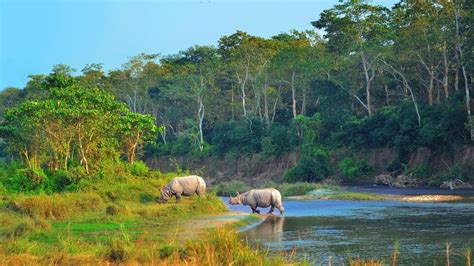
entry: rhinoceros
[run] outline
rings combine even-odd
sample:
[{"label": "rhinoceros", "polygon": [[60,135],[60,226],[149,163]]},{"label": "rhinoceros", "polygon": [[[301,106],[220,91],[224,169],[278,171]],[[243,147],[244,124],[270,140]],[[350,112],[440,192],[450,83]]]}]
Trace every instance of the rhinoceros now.
[{"label": "rhinoceros", "polygon": [[168,201],[172,196],[176,196],[176,203],[179,203],[181,196],[191,196],[196,193],[199,196],[203,196],[206,191],[206,184],[203,178],[195,175],[190,175],[192,176],[176,177],[164,187],[161,191],[161,195],[158,202],[163,203]]},{"label": "rhinoceros", "polygon": [[237,204],[247,205],[251,207],[253,213],[261,213],[257,209],[257,207],[266,208],[270,206],[271,207],[268,213],[273,213],[275,206],[280,212],[280,214],[283,214],[285,210],[282,204],[282,198],[280,193],[277,189],[271,188],[267,188],[265,189],[253,189],[241,194],[237,193],[237,197],[230,197],[229,202],[232,205],[239,205]]}]

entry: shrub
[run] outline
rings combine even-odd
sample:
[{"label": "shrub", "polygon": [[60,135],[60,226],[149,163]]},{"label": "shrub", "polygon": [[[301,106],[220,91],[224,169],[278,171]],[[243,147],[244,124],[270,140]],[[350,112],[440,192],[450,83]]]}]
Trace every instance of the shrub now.
[{"label": "shrub", "polygon": [[117,263],[124,262],[130,258],[132,254],[132,251],[133,247],[128,241],[114,237],[114,238],[109,239],[108,244],[108,249],[106,253],[106,257],[107,259]]},{"label": "shrub", "polygon": [[119,212],[119,207],[116,205],[108,205],[106,208],[106,214],[110,215],[114,216],[112,215],[117,215]]},{"label": "shrub", "polygon": [[264,124],[258,120],[242,120],[240,121],[223,122],[216,125],[212,132],[212,143],[214,146],[213,150],[217,156],[223,156],[228,153],[239,154],[241,155],[246,154],[256,153],[261,151],[261,144],[264,133]]},{"label": "shrub", "polygon": [[455,164],[449,168],[448,172],[443,176],[443,180],[451,180],[460,179],[460,180],[465,182],[469,182],[474,180],[474,166],[469,164],[463,164],[457,163],[459,164]]},{"label": "shrub", "polygon": [[154,201],[155,198],[156,197],[149,193],[140,193],[139,198],[140,202],[142,203],[146,203]]},{"label": "shrub", "polygon": [[429,165],[425,164],[421,165],[420,165],[413,167],[415,168],[405,170],[403,174],[409,176],[420,178],[427,178],[431,176],[432,172],[432,170]]},{"label": "shrub", "polygon": [[368,174],[372,171],[370,167],[365,160],[355,160],[349,157],[344,159],[338,164],[338,168],[341,170],[343,177],[344,181],[349,182],[353,181],[354,179]]},{"label": "shrub", "polygon": [[15,238],[17,237],[21,237],[27,234],[28,233],[34,232],[36,229],[36,227],[34,221],[28,218],[27,219],[23,219],[23,221],[17,224],[8,235],[11,237]]},{"label": "shrub", "polygon": [[144,176],[148,174],[149,173],[149,169],[147,165],[142,161],[137,161],[132,164],[128,164],[129,171],[134,175],[137,176]]},{"label": "shrub", "polygon": [[228,182],[222,182],[212,188],[212,192],[213,191],[219,196],[228,196],[232,195],[233,197],[238,192],[243,192],[247,191],[251,189],[248,185],[241,181],[235,180]]},{"label": "shrub", "polygon": [[277,189],[281,192],[282,196],[286,197],[289,196],[298,196],[307,194],[309,192],[314,190],[318,188],[318,185],[314,183],[302,182],[298,182],[296,183],[290,183],[292,184],[285,183],[277,185],[276,186]]},{"label": "shrub", "polygon": [[274,124],[271,128],[267,130],[267,136],[263,137],[261,142],[262,150],[267,156],[279,156],[286,152],[290,151],[294,145],[297,141],[296,136],[286,127],[284,125]]},{"label": "shrub", "polygon": [[284,175],[284,180],[291,183],[298,182],[313,182],[320,181],[330,175],[331,173],[330,157],[326,150],[320,147],[316,147],[309,152],[302,154],[300,158],[295,167],[288,170]]}]

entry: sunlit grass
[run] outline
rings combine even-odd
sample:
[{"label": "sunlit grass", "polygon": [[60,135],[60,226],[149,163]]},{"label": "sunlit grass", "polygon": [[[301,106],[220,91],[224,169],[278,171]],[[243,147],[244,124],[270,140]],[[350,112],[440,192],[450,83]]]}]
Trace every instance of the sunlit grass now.
[{"label": "sunlit grass", "polygon": [[217,197],[211,193],[203,197],[184,198],[178,205],[172,200],[166,204],[160,204],[156,202],[161,187],[169,181],[171,177],[147,178],[123,176],[116,182],[110,182],[106,178],[76,192],[47,195],[10,195],[3,197],[0,206],[0,260],[6,264],[25,265],[48,264],[78,264],[105,265],[111,262],[138,264],[156,263],[165,265],[214,263],[214,265],[239,264],[279,265],[284,264],[284,259],[277,257],[268,258],[266,254],[249,247],[241,241],[234,229],[244,226],[256,221],[257,217],[249,216],[228,228],[200,234],[197,239],[187,242],[177,239],[177,232],[187,219],[192,226],[192,219],[197,216],[221,213],[227,210],[225,204]]}]

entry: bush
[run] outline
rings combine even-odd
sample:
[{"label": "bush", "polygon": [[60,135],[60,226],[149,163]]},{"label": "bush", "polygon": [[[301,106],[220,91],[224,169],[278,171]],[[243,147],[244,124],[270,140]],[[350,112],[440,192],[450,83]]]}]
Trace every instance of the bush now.
[{"label": "bush", "polygon": [[129,259],[130,259],[132,255],[133,247],[128,241],[116,237],[109,239],[108,244],[108,249],[106,253],[106,257],[113,262],[119,263],[124,262]]},{"label": "bush", "polygon": [[155,196],[149,193],[140,193],[139,199],[141,203],[148,203],[154,201],[155,197]]},{"label": "bush", "polygon": [[213,150],[217,156],[223,156],[229,153],[238,154],[242,155],[247,154],[257,153],[261,151],[261,144],[264,133],[264,124],[258,120],[253,120],[249,121],[245,120],[238,121],[224,122],[216,125],[212,132],[212,143],[214,146]]},{"label": "bush", "polygon": [[267,130],[267,136],[264,137],[261,144],[263,153],[264,153],[268,156],[279,156],[285,153],[290,151],[293,147],[296,142],[297,144],[297,137],[291,132],[295,129],[290,129],[282,125],[278,124],[274,124],[271,128]]},{"label": "bush", "polygon": [[243,192],[247,191],[251,189],[251,187],[241,181],[233,180],[235,181],[226,182],[222,182],[212,188],[212,192],[213,191],[219,196],[234,196],[238,192]]},{"label": "bush", "polygon": [[129,171],[130,171],[132,175],[139,176],[144,176],[148,174],[149,173],[149,169],[147,165],[142,161],[137,161],[132,164],[128,164]]},{"label": "bush", "polygon": [[368,174],[372,171],[370,167],[365,160],[355,160],[349,157],[344,159],[338,164],[338,168],[341,170],[343,177],[344,181],[349,182],[354,181],[354,179]]},{"label": "bush", "polygon": [[403,174],[407,176],[410,176],[418,178],[427,178],[431,176],[432,172],[432,170],[429,165],[425,164],[417,166],[411,169],[407,169]]},{"label": "bush", "polygon": [[443,180],[451,180],[460,179],[461,181],[468,182],[474,181],[474,165],[466,164],[454,164],[454,165],[450,167],[447,173],[443,176]]},{"label": "bush", "polygon": [[291,184],[285,183],[277,185],[276,186],[277,189],[281,192],[282,196],[286,197],[289,196],[298,196],[307,194],[309,192],[314,190],[318,188],[318,185],[314,183],[302,182],[296,182],[298,183],[293,183]]},{"label": "bush", "polygon": [[320,147],[316,147],[309,152],[302,154],[300,158],[295,167],[288,170],[284,175],[284,180],[291,183],[298,182],[313,182],[320,181],[330,175],[332,171],[331,172],[330,158],[328,152],[324,149]]}]

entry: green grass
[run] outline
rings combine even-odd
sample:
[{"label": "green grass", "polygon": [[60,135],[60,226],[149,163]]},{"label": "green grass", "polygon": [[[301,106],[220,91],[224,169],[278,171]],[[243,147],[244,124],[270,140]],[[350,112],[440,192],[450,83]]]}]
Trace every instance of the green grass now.
[{"label": "green grass", "polygon": [[[8,264],[105,264],[109,262],[156,263],[167,265],[184,264],[207,264],[211,262],[216,264],[243,263],[258,261],[262,265],[281,265],[285,261],[281,258],[268,258],[266,254],[248,247],[240,241],[235,229],[255,222],[259,219],[254,216],[248,216],[225,230],[208,232],[204,240],[185,242],[179,241],[174,234],[186,219],[190,221],[197,216],[221,213],[227,210],[225,205],[213,192],[201,198],[196,196],[184,199],[177,205],[173,199],[168,204],[158,204],[155,200],[159,195],[160,190],[174,175],[147,172],[145,177],[126,175],[117,176],[115,180],[106,177],[100,180],[94,180],[76,192],[60,193],[49,195],[34,195],[12,194],[1,196],[0,201],[0,260]],[[220,245],[232,245],[231,249]]]}]

